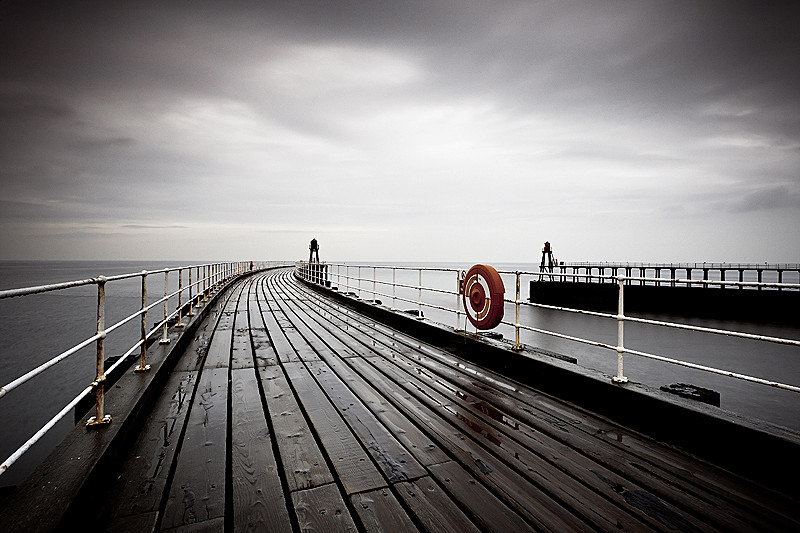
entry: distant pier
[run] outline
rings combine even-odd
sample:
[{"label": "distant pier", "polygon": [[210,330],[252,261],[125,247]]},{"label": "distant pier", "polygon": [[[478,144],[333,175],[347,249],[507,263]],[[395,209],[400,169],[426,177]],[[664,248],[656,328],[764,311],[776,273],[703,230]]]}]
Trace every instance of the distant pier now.
[{"label": "distant pier", "polygon": [[620,282],[625,285],[625,309],[630,311],[778,323],[797,323],[796,310],[800,304],[800,291],[796,286],[800,281],[800,264],[687,263],[634,263],[579,262],[560,264],[540,272],[538,278],[530,281],[529,301],[543,304],[597,310],[616,310]]},{"label": "distant pier", "polygon": [[[640,285],[650,284],[661,286],[665,284],[672,286],[681,285],[688,286],[690,281],[700,282],[705,281],[726,281],[766,283],[800,283],[800,264],[794,263],[761,264],[757,263],[635,263],[627,262],[562,262],[552,268],[552,272],[564,275],[555,278],[560,281],[609,283],[609,277],[625,276],[627,278],[655,278],[650,282],[636,281]],[[543,271],[540,279],[554,279],[548,276],[551,271]],[[745,284],[737,288],[748,288]],[[632,284],[629,279],[626,284]]]}]

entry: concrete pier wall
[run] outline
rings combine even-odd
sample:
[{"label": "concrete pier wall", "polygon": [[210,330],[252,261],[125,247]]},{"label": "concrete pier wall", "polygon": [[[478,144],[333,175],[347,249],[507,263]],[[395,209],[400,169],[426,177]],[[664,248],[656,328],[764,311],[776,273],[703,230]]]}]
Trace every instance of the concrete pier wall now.
[{"label": "concrete pier wall", "polygon": [[[625,285],[625,312],[640,312],[661,314],[776,323],[798,323],[798,310],[800,306],[800,291],[763,290],[710,287],[682,287],[639,285]],[[529,297],[530,302],[583,309],[616,312],[618,299],[618,285],[614,283],[599,283],[544,281],[531,281]]]}]

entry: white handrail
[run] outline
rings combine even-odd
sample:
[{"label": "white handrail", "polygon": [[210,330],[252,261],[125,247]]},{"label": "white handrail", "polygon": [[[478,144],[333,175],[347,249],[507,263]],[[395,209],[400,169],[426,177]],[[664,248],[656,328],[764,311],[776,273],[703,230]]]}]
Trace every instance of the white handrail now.
[{"label": "white handrail", "polygon": [[[618,371],[613,381],[620,383],[628,381],[622,371],[622,354],[629,354],[691,368],[799,393],[800,387],[697,364],[646,352],[625,348],[623,341],[624,322],[629,322],[720,335],[765,342],[800,347],[800,340],[754,334],[730,330],[633,317],[624,314],[624,293],[626,284],[633,282],[659,282],[663,284],[690,284],[721,287],[730,286],[759,288],[800,289],[800,283],[788,283],[702,280],[580,274],[580,278],[587,278],[607,280],[619,286],[618,310],[616,314],[585,310],[521,301],[517,292],[515,299],[505,298],[504,303],[540,308],[612,319],[618,323],[617,345],[610,344],[520,324],[518,314],[515,322],[501,321],[501,324],[515,328],[516,338],[515,349],[519,349],[519,329],[525,330],[616,351],[618,355]],[[420,309],[424,307],[456,314],[456,330],[460,330],[459,322],[461,313],[458,302],[455,309],[423,301],[421,296],[422,292],[458,295],[456,291],[435,287],[397,283],[394,276],[394,270],[450,272],[458,273],[462,271],[453,268],[334,263],[323,263],[327,269],[335,267],[339,286],[349,290],[357,288],[350,283],[368,281],[360,276],[350,276],[350,268],[373,268],[373,287],[378,284],[392,287],[392,295],[373,290],[373,300],[378,296],[392,298],[392,311],[396,300],[418,305]],[[498,270],[500,274],[515,275],[518,283],[521,275],[536,277],[542,276],[575,277],[576,273],[568,273],[532,271],[512,271]],[[309,265],[299,261],[295,266],[296,275],[307,281],[311,280]],[[398,287],[417,291],[421,294],[416,300],[395,295]],[[374,271],[378,269],[393,270],[392,282],[375,278]],[[630,264],[617,264],[624,268]]]},{"label": "white handrail", "polygon": [[[0,291],[0,299],[19,297],[97,284],[99,289],[98,304],[98,332],[0,388],[0,398],[72,355],[94,343],[98,345],[98,371],[102,368],[103,344],[108,335],[138,317],[144,318],[149,310],[159,305],[164,304],[164,319],[147,332],[142,331],[142,337],[108,369],[103,370],[89,386],[83,390],[0,465],[0,476],[5,471],[83,399],[93,391],[98,392],[98,412],[102,412],[103,381],[107,375],[123,364],[129,356],[146,345],[147,341],[161,329],[165,331],[166,326],[173,317],[180,313],[183,306],[199,307],[208,294],[242,273],[280,266],[291,266],[286,262],[256,262],[250,271],[250,262],[241,261],[198,264],[110,276],[101,276],[79,280]],[[165,273],[165,293],[163,297],[106,328],[104,324],[105,305],[104,288],[109,282],[142,277],[142,293],[146,295],[146,276],[160,273]],[[204,275],[184,286],[179,282],[178,290],[171,292],[166,291],[168,273],[203,268]],[[167,315],[166,309],[167,302],[178,295],[178,306]],[[188,301],[183,302],[181,296],[184,291],[189,291]]]}]

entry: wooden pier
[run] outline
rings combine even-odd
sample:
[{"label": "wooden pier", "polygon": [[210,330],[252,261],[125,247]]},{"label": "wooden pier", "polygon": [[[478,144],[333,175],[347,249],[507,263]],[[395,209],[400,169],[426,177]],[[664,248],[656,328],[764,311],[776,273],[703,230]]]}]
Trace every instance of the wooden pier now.
[{"label": "wooden pier", "polygon": [[[65,530],[150,531],[502,531],[800,531],[797,492],[713,464],[608,418],[470,361],[439,345],[426,342],[296,280],[288,269],[247,276],[216,296],[178,344],[179,332],[171,331],[172,345],[151,347],[154,369],[149,376],[131,374],[107,393],[107,409],[115,418],[108,428],[90,431],[80,426],[0,508],[0,528],[5,531]],[[142,389],[131,393],[130,383],[138,381]]]}]

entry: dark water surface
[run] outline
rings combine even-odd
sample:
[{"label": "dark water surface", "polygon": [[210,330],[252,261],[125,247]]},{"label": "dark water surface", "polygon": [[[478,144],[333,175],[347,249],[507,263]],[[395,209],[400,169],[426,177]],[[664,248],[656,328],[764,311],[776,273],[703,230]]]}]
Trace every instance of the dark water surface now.
[{"label": "dark water surface", "polygon": [[[0,385],[4,385],[95,333],[97,288],[90,286],[0,301]],[[800,386],[800,348],[630,323],[625,326],[625,347]],[[94,379],[95,349],[93,344],[0,399],[0,461],[4,460]],[[631,380],[656,387],[681,381],[720,391],[721,408],[800,430],[800,394],[628,355],[625,356],[625,375]],[[0,290],[22,287],[165,268],[189,263],[131,262],[0,262]],[[616,345],[617,325],[614,320],[522,306],[520,322],[534,327]],[[616,352],[533,332],[523,331],[521,342],[578,358],[578,364],[612,375],[616,373]],[[20,483],[74,425],[70,414],[0,478],[0,486]],[[141,303],[141,278],[107,283],[107,327],[138,310]],[[800,338],[800,324],[773,325],[649,315],[653,318],[795,339]],[[371,298],[373,275],[378,299],[391,306],[392,289],[379,282],[392,280],[392,271],[362,268],[361,296]],[[138,318],[106,338],[106,356],[121,355],[139,339]],[[456,272],[423,272],[423,285],[450,291],[456,290]],[[164,276],[156,274],[148,276],[148,301],[152,303],[164,294]],[[418,290],[398,288],[395,294],[412,302],[395,301],[398,309],[416,309]],[[454,309],[457,296],[441,293],[424,293],[425,301]],[[455,314],[424,306],[424,314],[431,319],[454,327]],[[396,282],[416,286],[419,281],[418,270],[396,270]],[[507,298],[514,298],[515,276],[503,275]],[[494,265],[500,270],[538,270],[538,265]],[[161,318],[161,306],[149,312],[147,323],[151,326]],[[498,329],[507,339],[514,340],[514,328],[502,325]],[[506,303],[505,320],[514,322],[514,306]],[[527,299],[529,276],[522,276],[522,300]],[[177,276],[173,272],[169,280],[169,292],[177,289]],[[334,284],[344,284],[336,279],[337,268],[331,268]],[[356,276],[357,270],[351,267],[350,276]],[[471,265],[453,265],[462,270]]]},{"label": "dark water surface", "polygon": [[[34,368],[95,334],[96,330],[97,285],[90,285],[53,292],[0,300],[0,384],[4,386]],[[0,398],[0,457],[2,462],[94,380],[95,374],[96,347],[92,344]],[[0,290],[86,279],[102,275],[109,276],[178,266],[182,263],[142,262],[21,262],[0,262]],[[73,426],[74,418],[70,413],[41,440],[0,477],[0,486],[20,483],[62,439]],[[141,278],[111,282],[106,285],[106,327],[136,312],[141,306]],[[139,340],[139,320],[135,319],[109,335],[105,342],[105,357],[122,354]],[[148,275],[148,302],[152,303],[164,295],[164,274]],[[163,313],[163,308],[158,306],[148,313],[148,324],[152,326]],[[173,272],[169,286],[171,291],[177,289],[177,275]]]}]

